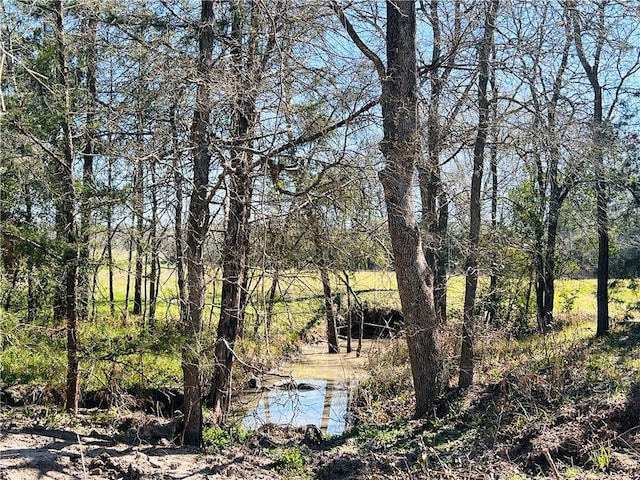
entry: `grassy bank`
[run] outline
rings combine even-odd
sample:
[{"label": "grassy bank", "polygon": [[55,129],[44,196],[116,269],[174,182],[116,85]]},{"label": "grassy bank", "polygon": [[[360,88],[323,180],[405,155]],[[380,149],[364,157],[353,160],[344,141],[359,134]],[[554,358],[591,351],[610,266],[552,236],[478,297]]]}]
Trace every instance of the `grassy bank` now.
[{"label": "grassy bank", "polygon": [[[180,355],[182,344],[177,306],[177,290],[173,271],[164,267],[154,329],[150,330],[147,315],[135,316],[125,310],[126,270],[117,268],[114,285],[116,316],[110,316],[110,306],[105,296],[106,271],[101,271],[98,278],[94,321],[80,325],[82,378],[84,390],[179,387],[181,382]],[[269,291],[273,280],[271,276],[255,276],[250,283],[250,299],[238,351],[246,363],[269,368],[281,358],[295,352],[302,342],[324,338],[322,287],[318,275],[313,272],[290,274],[280,273],[273,305],[269,307]],[[64,325],[53,325],[47,317],[27,325],[23,313],[8,314],[2,311],[0,321],[0,376],[2,384],[34,383],[61,389],[64,384],[66,362]],[[583,322],[586,336],[592,335],[590,320],[595,316],[595,279],[559,280],[556,294],[556,309],[561,320],[576,319]],[[361,304],[391,308],[399,308],[394,274],[390,272],[357,272],[350,274],[349,283]],[[638,304],[638,282],[618,279],[611,284],[611,315],[615,322],[640,319]],[[214,339],[220,301],[220,280],[213,271],[209,279],[202,342],[204,361]],[[449,282],[448,296],[451,326],[458,323],[463,300],[464,278],[452,277]],[[346,307],[344,277],[334,277],[334,291],[342,293],[342,306]],[[266,318],[270,307],[272,316]],[[457,336],[453,326],[452,337]]]}]

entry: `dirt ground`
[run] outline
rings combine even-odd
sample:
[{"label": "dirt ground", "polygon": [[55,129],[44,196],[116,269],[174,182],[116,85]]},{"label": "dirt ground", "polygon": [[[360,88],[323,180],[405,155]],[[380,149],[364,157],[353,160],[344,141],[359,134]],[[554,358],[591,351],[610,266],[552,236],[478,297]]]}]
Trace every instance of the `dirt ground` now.
[{"label": "dirt ground", "polygon": [[[115,442],[107,437],[98,435],[94,436],[75,435],[71,432],[58,430],[36,432],[5,433],[0,441],[0,479],[5,480],[30,480],[49,479],[62,480],[84,478],[107,479],[174,479],[234,478],[235,465],[238,461],[234,456],[209,458],[183,448],[148,446],[131,446]],[[270,478],[264,475],[260,476],[251,474],[256,478]],[[250,472],[244,470],[242,479]]]},{"label": "dirt ground", "polygon": [[0,435],[0,480],[32,480],[103,479],[107,480],[168,479],[185,479],[195,480],[233,478],[269,479],[279,476],[270,470],[270,458],[254,455],[249,458],[242,447],[234,446],[225,449],[224,454],[205,454],[200,450],[174,446],[169,440],[158,435],[155,431],[166,427],[158,418],[141,427],[137,439],[129,438],[132,442],[116,441],[108,428],[93,429],[88,431],[80,425],[71,425],[49,428],[39,425],[30,427],[19,419],[5,422]]},{"label": "dirt ground", "polygon": [[[553,422],[545,425],[538,421],[524,426],[516,433],[511,431],[489,434],[462,425],[435,428],[429,421],[411,420],[384,426],[365,439],[362,432],[316,443],[310,442],[304,430],[266,425],[244,441],[207,451],[177,446],[169,440],[175,436],[170,420],[139,412],[123,415],[92,409],[74,417],[40,406],[6,409],[2,413],[0,437],[0,480],[64,480],[77,479],[134,480],[153,479],[179,480],[315,478],[320,480],[408,479],[451,479],[522,480],[530,478],[629,479],[640,478],[640,428],[637,421],[638,403],[634,402],[602,402],[593,409],[594,402],[573,405]],[[486,389],[478,389],[474,403],[459,420],[470,425],[469,416],[487,412],[501,401],[495,390],[491,396]],[[589,458],[594,453],[594,438],[609,438],[606,444],[609,465],[607,471],[599,471]],[[305,461],[299,470],[283,470],[277,454],[284,451],[304,452]],[[435,435],[441,447],[429,447],[428,442]],[[581,464],[582,468],[572,467],[574,462]]]}]

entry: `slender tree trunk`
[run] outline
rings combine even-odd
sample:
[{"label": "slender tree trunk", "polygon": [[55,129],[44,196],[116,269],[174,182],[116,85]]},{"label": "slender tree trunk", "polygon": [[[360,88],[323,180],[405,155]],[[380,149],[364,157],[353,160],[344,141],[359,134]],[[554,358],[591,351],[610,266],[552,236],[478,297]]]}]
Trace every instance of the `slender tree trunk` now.
[{"label": "slender tree trunk", "polygon": [[561,154],[557,129],[557,107],[560,100],[564,74],[567,68],[570,50],[573,40],[571,21],[568,17],[568,8],[565,3],[563,15],[565,19],[565,44],[560,64],[554,80],[552,96],[548,107],[547,120],[547,127],[549,138],[549,163],[548,168],[549,190],[548,212],[546,226],[546,242],[544,254],[544,264],[542,269],[544,276],[544,288],[542,305],[538,305],[538,318],[547,326],[553,325],[554,313],[555,278],[556,274],[555,263],[557,236],[557,231],[561,206],[569,191],[569,186],[560,187],[558,176],[558,165]]},{"label": "slender tree trunk", "polygon": [[[491,200],[491,227],[492,235],[497,239],[498,229],[498,140],[497,110],[498,89],[493,68],[490,72],[490,79],[492,94],[490,105],[491,117],[493,124],[491,131],[492,143],[490,147]],[[498,313],[500,309],[500,298],[498,292],[498,265],[495,256],[491,259],[490,272],[490,286],[489,291],[488,322],[492,325],[497,325],[498,317]],[[494,46],[491,50],[492,60],[495,64],[496,51]]]},{"label": "slender tree trunk", "polygon": [[129,237],[128,248],[127,275],[125,291],[124,307],[123,324],[124,326],[128,322],[129,316],[129,306],[130,298],[131,282],[132,266],[133,256],[134,240],[132,235]]},{"label": "slender tree trunk", "polygon": [[[107,243],[106,247],[107,251],[109,295],[110,313],[112,319],[115,319],[115,312],[114,271],[113,240],[115,233],[113,225],[114,203],[115,200],[112,195],[114,191],[113,178],[113,163],[114,159],[111,155],[107,155],[107,186],[109,195],[106,207],[107,237]],[[109,65],[109,100],[112,105],[115,97],[114,86],[114,73],[113,58],[111,58]],[[127,282],[125,300],[123,323],[126,323],[128,313],[127,308],[129,285],[129,271],[127,271]],[[109,146],[113,144],[113,133],[109,132],[107,138]]]},{"label": "slender tree trunk", "polygon": [[240,1],[231,3],[232,30],[231,35],[231,60],[238,79],[238,87],[231,113],[231,131],[241,148],[231,148],[231,172],[229,176],[228,191],[229,204],[222,256],[223,271],[221,309],[217,332],[217,341],[215,349],[215,363],[209,398],[213,423],[220,424],[225,420],[229,408],[231,377],[234,360],[234,349],[239,329],[242,324],[246,307],[247,292],[251,202],[253,184],[252,171],[252,159],[249,153],[252,143],[251,138],[256,118],[256,98],[263,68],[274,48],[275,31],[269,32],[269,38],[259,59],[258,54],[260,28],[261,4]]},{"label": "slender tree trunk", "polygon": [[244,311],[243,296],[243,287],[247,273],[247,260],[249,244],[249,228],[251,189],[250,169],[251,165],[250,158],[246,152],[236,151],[234,155],[234,169],[236,173],[231,174],[229,190],[229,212],[223,251],[223,275],[220,319],[218,324],[214,371],[209,399],[214,423],[219,424],[225,421],[229,406],[231,377],[234,357],[233,349]]},{"label": "slender tree trunk", "polygon": [[546,319],[544,309],[546,298],[545,299],[546,287],[546,275],[545,268],[546,264],[545,257],[542,251],[543,247],[543,241],[541,228],[536,228],[539,232],[536,233],[537,239],[536,237],[535,271],[535,281],[536,303],[536,317],[539,331],[542,333],[548,332],[550,325],[546,324]]},{"label": "slender tree trunk", "polygon": [[[108,290],[110,313],[111,318],[115,318],[115,304],[114,281],[114,268],[113,245],[113,212],[112,201],[109,199],[107,206],[106,218],[107,226],[107,243],[106,247],[107,253],[108,281]],[[112,162],[109,157],[108,163],[107,182],[109,191],[111,192],[113,188],[113,183]]]},{"label": "slender tree trunk", "polygon": [[[133,314],[138,315],[142,314],[142,296],[143,274],[143,238],[144,218],[143,213],[144,191],[144,183],[143,179],[144,171],[142,158],[136,159],[136,167],[134,185],[135,192],[134,209],[136,223],[134,235],[135,249],[135,265]],[[140,134],[138,142],[143,142]]]},{"label": "slender tree trunk", "polygon": [[81,205],[81,229],[80,234],[81,242],[78,275],[78,314],[80,319],[85,321],[89,319],[90,273],[90,253],[89,249],[91,222],[92,202],[94,187],[94,178],[93,167],[95,152],[96,130],[96,102],[97,98],[96,71],[97,58],[96,49],[96,41],[97,19],[93,13],[88,9],[85,32],[87,43],[86,59],[87,77],[87,103],[85,144],[83,152],[83,183]]},{"label": "slender tree trunk", "polygon": [[138,147],[134,177],[134,197],[133,202],[134,214],[136,219],[135,238],[135,271],[133,315],[141,315],[143,312],[143,290],[146,297],[146,289],[143,285],[143,271],[147,268],[143,260],[145,254],[143,250],[144,228],[144,196],[145,198],[144,163],[143,155],[144,147],[144,133],[143,135],[145,109],[143,104],[146,91],[145,85],[143,83],[143,57],[141,52],[138,61],[138,79],[136,91],[136,141]]},{"label": "slender tree trunk", "polygon": [[438,66],[441,61],[441,31],[437,0],[431,0],[430,5],[431,22],[433,34],[433,42],[431,62],[431,68],[429,72],[430,89],[427,116],[427,154],[426,165],[418,165],[419,178],[422,206],[422,225],[426,260],[434,274],[434,298],[436,311],[442,322],[446,322],[446,262],[442,259],[447,256],[444,246],[447,224],[447,214],[446,197],[442,189],[440,161],[441,147],[441,122],[439,110],[443,85],[448,73],[444,71],[441,76]]},{"label": "slender tree trunk", "polygon": [[351,289],[349,275],[347,271],[343,271],[344,281],[346,289],[347,299],[347,337],[347,342],[346,349],[347,353],[351,353],[352,349],[351,342],[352,338],[352,311],[351,296],[352,298]]},{"label": "slender tree trunk", "polygon": [[601,88],[598,87],[594,96],[594,129],[596,184],[596,201],[597,211],[596,218],[598,237],[598,261],[597,284],[597,336],[607,335],[609,331],[608,292],[609,266],[609,251],[608,190],[606,178],[604,171],[602,121],[602,97]]},{"label": "slender tree trunk", "polygon": [[325,307],[325,314],[327,325],[327,335],[328,353],[340,353],[338,341],[336,318],[336,312],[333,305],[330,278],[326,260],[326,255],[325,250],[327,242],[323,242],[323,231],[319,223],[318,217],[321,213],[316,209],[312,209],[316,211],[309,211],[308,216],[309,222],[312,226],[313,240],[317,265],[319,270],[322,284]]},{"label": "slender tree trunk", "polygon": [[481,192],[484,163],[484,153],[489,126],[489,102],[487,94],[487,87],[489,76],[489,63],[498,5],[498,0],[492,0],[487,6],[484,30],[484,34],[479,53],[480,65],[480,72],[478,88],[479,102],[479,124],[473,152],[473,171],[471,187],[470,212],[469,250],[466,262],[466,273],[462,335],[462,342],[459,379],[458,383],[461,388],[467,387],[473,382],[474,366],[474,339],[475,315],[478,275],[478,252],[480,236],[481,216]]},{"label": "slender tree trunk", "polygon": [[150,257],[149,294],[148,323],[150,333],[155,329],[156,317],[156,304],[158,292],[160,270],[159,249],[157,234],[158,214],[157,182],[156,173],[156,162],[152,159],[151,170],[151,220],[149,234]]},{"label": "slender tree trunk", "polygon": [[560,202],[557,201],[558,197],[554,195],[552,186],[551,201],[549,211],[549,217],[547,231],[547,239],[545,264],[545,299],[543,309],[544,320],[546,325],[552,325],[553,321],[555,286],[555,264],[556,246],[557,232],[560,209]]},{"label": "slender tree trunk", "polygon": [[319,267],[323,289],[323,294],[325,302],[325,306],[327,323],[327,333],[328,353],[339,353],[340,351],[338,340],[336,320],[336,310],[332,301],[332,294],[328,269],[325,265],[320,265]]},{"label": "slender tree trunk", "polygon": [[64,13],[62,1],[53,1],[55,17],[56,38],[59,68],[58,81],[62,89],[63,100],[62,111],[62,143],[63,157],[55,160],[57,185],[59,193],[56,209],[57,233],[64,246],[62,257],[64,292],[63,310],[66,321],[67,346],[66,410],[73,413],[77,413],[79,397],[79,366],[78,353],[79,347],[78,334],[77,293],[78,245],[76,219],[76,194],[73,173],[73,163],[74,153],[71,110],[71,98],[69,73],[64,36]]},{"label": "slender tree trunk", "polygon": [[[265,321],[265,341],[267,352],[269,348],[270,336],[270,332],[273,316],[273,311],[275,303],[276,294],[279,282],[279,269],[277,265],[274,271],[271,284],[268,295],[266,308]],[[257,323],[256,325],[256,331],[257,329]]]},{"label": "slender tree trunk", "polygon": [[[174,224],[175,248],[179,308],[181,323],[184,323],[185,317],[187,310],[186,285],[184,266],[184,236],[182,224],[183,220],[183,179],[180,167],[180,154],[178,130],[177,108],[178,98],[173,104],[172,102],[170,113],[170,122],[172,141],[172,162],[174,186],[176,196],[174,213],[175,219]],[[179,97],[183,94],[181,91]]]},{"label": "slender tree trunk", "polygon": [[203,248],[210,217],[208,201],[208,192],[209,172],[211,160],[207,138],[207,133],[211,112],[210,85],[205,79],[212,67],[211,60],[214,43],[214,28],[215,19],[213,2],[203,0],[201,6],[201,21],[198,34],[199,46],[198,72],[200,81],[198,82],[196,103],[191,131],[193,147],[193,184],[189,207],[188,222],[186,234],[186,256],[188,291],[187,310],[184,327],[185,343],[182,353],[182,361],[184,392],[184,419],[183,444],[198,446],[202,444],[202,399],[200,375],[200,351],[198,347],[202,330],[202,319],[205,297],[205,272],[203,260]]},{"label": "slender tree trunk", "polygon": [[608,293],[609,265],[609,250],[608,189],[604,165],[603,103],[602,90],[599,77],[600,57],[605,40],[605,12],[606,2],[598,3],[597,34],[593,65],[587,60],[582,40],[581,22],[578,14],[576,2],[571,2],[571,15],[573,26],[576,51],[593,91],[592,134],[592,153],[591,157],[595,169],[596,221],[598,237],[597,306],[597,336],[607,335],[609,330]]},{"label": "slender tree trunk", "polygon": [[[28,283],[27,304],[27,320],[29,324],[34,323],[37,319],[40,308],[40,302],[39,297],[35,285],[37,278],[39,283],[39,276],[36,276],[36,269],[31,260],[27,261],[27,279]],[[24,187],[25,203],[25,222],[29,225],[31,225],[33,221],[32,210],[33,202],[31,194],[31,190],[27,182]]]}]

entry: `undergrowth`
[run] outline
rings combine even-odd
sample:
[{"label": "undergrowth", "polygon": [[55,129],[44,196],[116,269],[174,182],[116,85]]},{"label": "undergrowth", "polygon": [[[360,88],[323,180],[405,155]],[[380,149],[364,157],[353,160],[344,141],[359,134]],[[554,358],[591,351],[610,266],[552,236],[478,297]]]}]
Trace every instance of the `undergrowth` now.
[{"label": "undergrowth", "polygon": [[413,421],[406,420],[413,408],[413,399],[405,393],[411,389],[407,355],[400,342],[391,342],[387,351],[377,353],[371,360],[371,377],[361,384],[355,404],[357,425],[350,432],[362,449],[380,449],[388,455],[408,455],[407,471],[419,476],[428,474],[457,479],[465,468],[475,471],[480,477],[490,472],[503,471],[501,478],[533,478],[559,475],[568,478],[601,478],[602,474],[616,478],[633,478],[640,470],[640,324],[619,324],[606,338],[595,338],[593,325],[580,315],[564,319],[563,328],[545,335],[534,335],[521,340],[504,338],[497,332],[486,329],[479,336],[477,374],[474,386],[461,392],[452,385],[429,418]]}]

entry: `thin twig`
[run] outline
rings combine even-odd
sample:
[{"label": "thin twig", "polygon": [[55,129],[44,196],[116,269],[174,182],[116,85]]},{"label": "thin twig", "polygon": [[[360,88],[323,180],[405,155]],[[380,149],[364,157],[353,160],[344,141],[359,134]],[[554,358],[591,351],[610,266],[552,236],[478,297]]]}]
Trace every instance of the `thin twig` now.
[{"label": "thin twig", "polygon": [[86,469],[82,443],[79,434],[75,435],[77,436],[78,444],[80,448],[80,452],[82,468],[83,472],[83,480],[87,480],[87,471]]},{"label": "thin twig", "polygon": [[548,449],[544,449],[543,453],[548,463],[551,468],[553,473],[556,480],[560,480],[560,476],[557,468],[552,458]]}]

